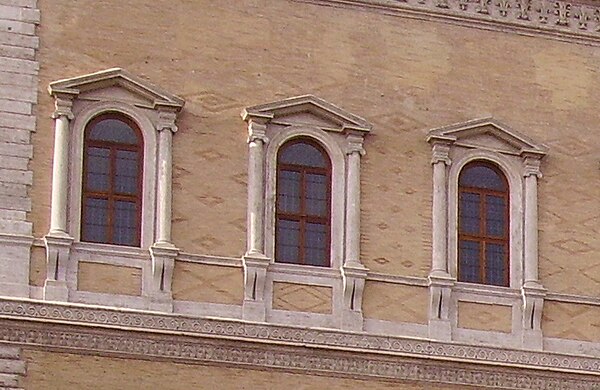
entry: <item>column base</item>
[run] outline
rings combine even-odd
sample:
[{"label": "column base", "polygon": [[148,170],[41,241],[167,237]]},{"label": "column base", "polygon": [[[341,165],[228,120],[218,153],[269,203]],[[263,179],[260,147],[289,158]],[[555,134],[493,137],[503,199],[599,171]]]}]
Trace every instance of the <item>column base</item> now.
[{"label": "column base", "polygon": [[53,301],[63,302],[67,302],[69,298],[69,290],[65,281],[50,280],[46,280],[44,284],[43,296],[44,300]]},{"label": "column base", "polygon": [[267,279],[267,270],[272,260],[261,253],[248,253],[243,257],[244,273],[244,297],[242,313],[243,319],[251,321],[257,321],[264,322],[266,319],[266,299],[265,294]]}]

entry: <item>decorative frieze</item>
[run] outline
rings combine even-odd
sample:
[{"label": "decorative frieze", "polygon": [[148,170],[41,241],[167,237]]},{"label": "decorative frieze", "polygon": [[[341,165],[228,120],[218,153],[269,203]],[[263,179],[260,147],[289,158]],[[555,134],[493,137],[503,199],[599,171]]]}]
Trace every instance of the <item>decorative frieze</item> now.
[{"label": "decorative frieze", "polygon": [[357,354],[352,351],[334,351],[304,347],[297,345],[271,345],[247,343],[239,340],[219,340],[179,335],[134,333],[116,329],[99,331],[75,326],[38,324],[13,321],[0,321],[0,341],[46,348],[56,348],[62,351],[82,352],[148,359],[165,359],[184,362],[188,364],[201,363],[233,364],[237,367],[249,367],[290,370],[307,374],[319,374],[392,380],[406,380],[433,383],[446,383],[460,385],[475,385],[490,388],[530,389],[543,390],[589,390],[598,389],[597,377],[519,369],[507,369],[495,367],[485,367],[432,360],[417,359],[398,356],[383,356],[372,354]]},{"label": "decorative frieze", "polygon": [[420,19],[438,19],[445,22],[476,27],[488,30],[509,31],[525,35],[542,35],[553,39],[575,41],[582,43],[600,45],[600,7],[575,1],[537,0],[295,0],[295,1],[344,7],[350,6],[373,9],[390,13],[395,13],[408,17]]},{"label": "decorative frieze", "polygon": [[[238,321],[191,317],[177,315],[50,303],[44,302],[0,299],[0,319],[20,320],[23,324],[27,322],[43,322],[46,328],[51,324],[65,323],[106,329],[110,328],[134,331],[146,331],[163,334],[171,340],[172,335],[186,335],[190,336],[240,340],[249,342],[285,345],[301,345],[313,348],[317,348],[389,355],[509,367],[529,368],[535,370],[576,373],[600,376],[600,358],[535,351],[519,350],[477,345],[469,345],[447,342],[440,342],[422,339],[372,335],[344,331],[251,323]],[[0,339],[14,342],[41,344],[37,341],[37,336],[28,336],[26,332],[22,332],[21,339],[6,338],[6,326],[0,326],[0,332],[4,332]],[[133,341],[133,333],[129,338]]]}]

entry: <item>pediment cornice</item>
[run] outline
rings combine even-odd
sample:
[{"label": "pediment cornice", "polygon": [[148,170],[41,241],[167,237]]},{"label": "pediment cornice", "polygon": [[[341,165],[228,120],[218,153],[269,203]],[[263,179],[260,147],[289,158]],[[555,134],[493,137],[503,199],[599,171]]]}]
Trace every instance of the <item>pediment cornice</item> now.
[{"label": "pediment cornice", "polygon": [[183,107],[184,103],[183,99],[160,88],[147,81],[136,76],[121,68],[112,68],[93,73],[55,81],[49,84],[48,91],[52,96],[59,97],[67,97],[74,98],[80,95],[114,87],[121,88],[140,100],[147,101],[149,106],[153,108],[162,107],[168,107],[177,111]]}]

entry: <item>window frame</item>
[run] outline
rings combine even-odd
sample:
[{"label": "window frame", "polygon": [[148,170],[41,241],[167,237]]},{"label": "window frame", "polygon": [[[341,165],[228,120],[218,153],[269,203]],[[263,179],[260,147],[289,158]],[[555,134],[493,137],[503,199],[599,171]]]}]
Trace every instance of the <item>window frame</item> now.
[{"label": "window frame", "polygon": [[[274,262],[282,264],[286,264],[309,265],[321,267],[331,267],[331,214],[332,198],[331,194],[332,190],[332,165],[331,160],[327,152],[322,145],[317,142],[313,139],[308,137],[296,137],[288,140],[277,150],[276,174],[275,213],[275,240]],[[291,220],[297,220],[300,224],[299,251],[299,263],[292,263],[278,260],[277,233],[280,219]],[[327,179],[326,191],[327,203],[327,211],[325,216],[305,215],[305,207],[307,199],[305,196],[306,190],[305,174],[310,171],[323,174]],[[325,225],[327,230],[326,235],[326,258],[324,264],[307,264],[305,256],[305,241],[303,223],[308,223],[310,219],[318,223]],[[278,196],[280,192],[280,184],[278,180],[281,171],[286,170],[290,171],[301,172],[300,195],[300,209],[298,213],[282,213],[279,209],[279,201]],[[311,167],[305,165],[285,163],[281,162],[281,156],[285,149],[299,143],[303,143],[316,148],[323,156],[327,164],[324,168]]]},{"label": "window frame", "polygon": [[[82,237],[81,242],[96,243],[114,245],[139,247],[141,242],[142,218],[143,176],[143,159],[144,139],[142,133],[136,123],[129,117],[117,112],[105,112],[94,117],[85,125],[84,134],[82,184],[82,205],[80,223],[80,232]],[[87,174],[88,148],[95,147],[108,148],[110,151],[110,169],[109,188],[107,192],[92,191],[87,189]],[[115,224],[113,220],[115,216],[115,210],[114,206],[115,198],[126,198],[135,201],[137,210],[136,215],[136,226],[135,239],[132,245],[115,243],[113,235]],[[86,219],[86,210],[84,206],[86,198],[92,198],[99,199],[104,197],[108,200],[107,234],[104,241],[95,241],[83,240],[84,231],[84,227]],[[135,151],[137,154],[137,173],[136,194],[132,195],[118,194],[115,190],[116,161],[115,156],[117,150],[122,150]],[[107,141],[90,140],[90,134],[95,125],[103,121],[109,119],[118,120],[126,124],[135,132],[137,140],[136,144],[129,144]]]},{"label": "window frame", "polygon": [[[457,249],[457,281],[463,282],[504,287],[508,287],[510,283],[510,264],[511,262],[509,249],[510,247],[510,206],[511,202],[510,195],[510,186],[506,177],[497,165],[485,160],[473,160],[463,166],[458,176],[458,219],[457,224],[458,228]],[[480,187],[474,187],[464,186],[460,184],[460,180],[465,171],[474,167],[485,167],[494,171],[500,178],[503,182],[505,190],[491,190]],[[504,212],[504,224],[503,229],[504,233],[502,238],[491,237],[486,234],[486,201],[482,200],[488,195],[493,195],[502,197],[505,201]],[[461,205],[460,198],[463,193],[477,194],[481,196],[478,206],[480,210],[479,214],[480,232],[476,234],[466,234],[461,228]],[[461,244],[463,240],[477,243],[480,248],[479,263],[479,277],[478,281],[465,281],[461,280]],[[487,253],[486,249],[481,250],[482,244],[485,249],[488,242],[500,244],[505,248],[503,280],[503,284],[495,284],[487,283]]]},{"label": "window frame", "polygon": [[[507,285],[500,286],[476,283],[476,285],[492,288],[520,288],[523,282],[523,265],[521,260],[523,256],[523,205],[514,199],[523,199],[523,189],[522,167],[520,161],[495,152],[481,149],[474,149],[456,148],[450,152],[452,160],[448,175],[448,233],[448,266],[450,274],[458,279],[458,261],[459,229],[458,225],[459,217],[458,209],[459,199],[459,177],[464,167],[473,162],[480,161],[495,165],[504,176],[508,184],[508,196],[511,201],[508,208],[509,216],[509,240],[508,251],[509,265],[508,269],[509,275]],[[475,284],[475,283],[457,281],[458,283]]]},{"label": "window frame", "polygon": [[97,117],[111,113],[127,117],[134,123],[141,133],[143,145],[142,152],[143,156],[141,205],[140,243],[139,248],[148,249],[154,242],[156,211],[156,166],[157,134],[154,126],[149,117],[135,107],[125,103],[114,101],[97,102],[90,104],[76,100],[73,105],[74,120],[72,122],[72,140],[70,153],[72,160],[70,175],[68,229],[71,236],[77,242],[83,242],[94,245],[108,245],[123,246],[114,244],[105,244],[81,241],[82,233],[81,226],[83,207],[84,163],[85,131],[89,123]]},{"label": "window frame", "polygon": [[[306,126],[291,126],[287,129],[274,133],[269,132],[267,136],[272,136],[266,146],[265,158],[266,162],[266,181],[265,186],[266,190],[264,238],[265,242],[265,254],[276,267],[299,267],[317,269],[340,268],[343,262],[344,231],[345,227],[344,220],[345,209],[344,202],[335,202],[334,199],[345,199],[346,195],[345,180],[346,163],[342,147],[334,138],[322,131]],[[327,267],[276,262],[275,255],[276,216],[277,212],[276,206],[277,182],[277,172],[279,150],[288,142],[295,139],[308,139],[320,145],[329,158],[331,167],[330,210],[330,237],[329,241],[330,251],[330,261]]]}]

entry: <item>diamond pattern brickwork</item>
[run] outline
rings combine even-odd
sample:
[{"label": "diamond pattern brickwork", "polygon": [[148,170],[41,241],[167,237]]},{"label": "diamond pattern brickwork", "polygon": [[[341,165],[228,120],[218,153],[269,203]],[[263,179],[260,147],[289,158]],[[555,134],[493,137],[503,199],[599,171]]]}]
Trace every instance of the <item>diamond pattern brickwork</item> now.
[{"label": "diamond pattern brickwork", "polygon": [[551,302],[545,302],[542,321],[542,329],[546,337],[581,340],[581,341],[600,342],[600,306],[559,302]]},{"label": "diamond pattern brickwork", "polygon": [[427,314],[429,297],[427,288],[401,285],[397,284],[379,282],[367,281],[365,287],[363,301],[363,312],[365,318],[377,319],[398,322],[402,322],[427,324]]},{"label": "diamond pattern brickwork", "polygon": [[511,333],[512,325],[512,310],[511,306],[485,304],[470,302],[458,301],[458,327],[462,328],[478,330],[503,332],[504,333]]},{"label": "diamond pattern brickwork", "polygon": [[292,311],[309,312],[313,313],[330,314],[332,309],[332,288],[323,286],[319,286],[279,282],[273,282],[273,309]]},{"label": "diamond pattern brickwork", "polygon": [[240,305],[243,298],[243,277],[241,268],[213,266],[180,261],[176,261],[174,269],[172,292],[173,290],[173,299],[187,301]]}]

